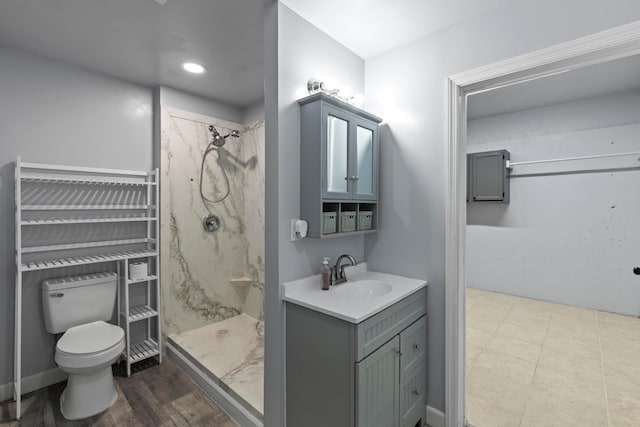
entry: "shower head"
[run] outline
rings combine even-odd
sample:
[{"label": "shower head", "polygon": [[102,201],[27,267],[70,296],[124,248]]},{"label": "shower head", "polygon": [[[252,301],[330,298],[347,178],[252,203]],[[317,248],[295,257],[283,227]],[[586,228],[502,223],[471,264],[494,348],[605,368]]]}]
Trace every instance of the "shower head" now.
[{"label": "shower head", "polygon": [[229,134],[222,136],[218,131],[213,125],[209,125],[209,130],[212,134],[212,138],[210,143],[217,147],[222,147],[225,143],[227,138],[230,136],[238,138],[240,134],[238,130],[232,130]]}]

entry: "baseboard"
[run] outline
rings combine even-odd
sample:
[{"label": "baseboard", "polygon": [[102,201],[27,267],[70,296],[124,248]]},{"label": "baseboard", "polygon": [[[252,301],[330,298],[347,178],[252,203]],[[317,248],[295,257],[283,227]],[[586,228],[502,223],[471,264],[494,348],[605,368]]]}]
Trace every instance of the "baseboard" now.
[{"label": "baseboard", "polygon": [[[66,380],[67,378],[67,374],[58,368],[55,368],[22,378],[22,389],[21,391],[22,395],[48,386]],[[0,402],[14,398],[14,383],[9,383],[0,385]]]},{"label": "baseboard", "polygon": [[427,406],[427,413],[426,417],[427,425],[431,427],[445,427],[445,414],[442,412],[430,406]]},{"label": "baseboard", "polygon": [[177,366],[186,373],[189,378],[193,381],[226,413],[242,427],[263,427],[263,422],[258,419],[244,407],[238,403],[216,383],[212,381],[209,377],[179,351],[172,346],[170,342],[166,342],[166,353]]}]

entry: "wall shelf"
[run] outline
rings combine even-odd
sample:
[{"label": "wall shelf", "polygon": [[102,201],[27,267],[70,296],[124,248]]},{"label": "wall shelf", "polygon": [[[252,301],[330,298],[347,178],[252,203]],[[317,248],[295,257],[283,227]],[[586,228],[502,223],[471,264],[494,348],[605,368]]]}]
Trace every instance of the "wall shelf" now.
[{"label": "wall shelf", "polygon": [[[124,315],[118,317],[118,324],[125,330],[126,346],[122,356],[127,363],[127,374],[131,375],[131,364],[156,355],[162,364],[161,343],[160,286],[157,238],[159,234],[157,207],[159,199],[158,170],[138,171],[57,165],[22,162],[18,156],[15,171],[15,245],[17,266],[15,301],[14,394],[16,401],[16,419],[21,419],[22,371],[22,321],[23,275],[39,270],[38,278],[59,277],[55,269],[102,264],[104,269],[116,269],[118,274],[117,310]],[[146,260],[149,267],[149,277],[128,281],[128,267],[131,260]],[[136,286],[135,291],[146,291],[144,295],[135,295],[130,299],[128,283],[146,282],[146,288]],[[88,227],[81,224],[100,224],[100,237],[95,233],[87,232]],[[29,246],[23,246],[23,230],[27,234]],[[110,214],[102,211],[135,211]],[[143,327],[131,328],[132,322]],[[136,302],[130,306],[131,299]]]}]

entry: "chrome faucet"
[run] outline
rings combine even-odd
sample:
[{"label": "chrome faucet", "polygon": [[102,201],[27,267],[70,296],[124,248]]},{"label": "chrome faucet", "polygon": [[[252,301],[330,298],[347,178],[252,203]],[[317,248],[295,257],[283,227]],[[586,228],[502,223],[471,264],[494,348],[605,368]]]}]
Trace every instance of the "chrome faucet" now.
[{"label": "chrome faucet", "polygon": [[335,265],[332,270],[333,276],[330,283],[331,285],[335,285],[343,283],[347,280],[344,274],[344,267],[345,266],[341,265],[344,258],[348,259],[352,266],[355,266],[357,263],[354,257],[347,254],[343,254],[338,257]]}]

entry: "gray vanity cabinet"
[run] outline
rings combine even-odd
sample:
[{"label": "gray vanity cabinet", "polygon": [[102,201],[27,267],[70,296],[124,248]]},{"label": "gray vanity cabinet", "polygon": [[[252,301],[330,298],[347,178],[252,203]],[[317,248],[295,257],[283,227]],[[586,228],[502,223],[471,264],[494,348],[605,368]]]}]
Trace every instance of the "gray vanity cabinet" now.
[{"label": "gray vanity cabinet", "polygon": [[423,288],[384,310],[356,324],[288,302],[286,306],[286,361],[287,425],[291,427],[417,427],[424,426],[427,400],[426,389],[427,343],[426,288]]},{"label": "gray vanity cabinet", "polygon": [[[313,237],[332,237],[340,234],[376,230],[378,191],[378,125],[381,119],[363,110],[323,93],[318,93],[299,100],[301,119],[301,215],[309,224],[308,236]],[[353,218],[353,224],[343,223],[343,218]]]}]

